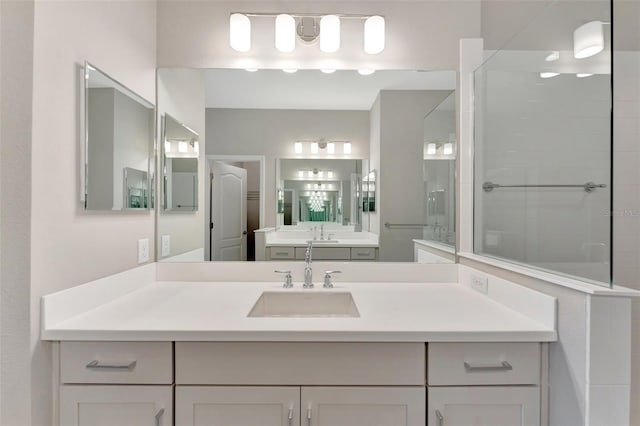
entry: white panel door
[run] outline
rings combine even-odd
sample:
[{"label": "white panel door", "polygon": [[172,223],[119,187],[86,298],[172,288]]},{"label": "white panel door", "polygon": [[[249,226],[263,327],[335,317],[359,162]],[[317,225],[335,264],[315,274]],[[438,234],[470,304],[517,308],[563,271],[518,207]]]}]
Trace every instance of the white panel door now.
[{"label": "white panel door", "polygon": [[211,260],[218,261],[229,261],[246,260],[247,228],[247,170],[220,162],[214,161],[211,166],[212,179],[211,184],[211,221],[212,225],[211,232]]},{"label": "white panel door", "polygon": [[428,426],[540,426],[540,388],[532,386],[505,387],[489,386],[485,387],[428,387]]},{"label": "white panel door", "polygon": [[172,386],[142,386],[124,385],[120,386],[108,385],[63,385],[61,389],[60,398],[60,426],[172,426]]},{"label": "white panel door", "polygon": [[222,387],[200,386],[176,386],[176,426],[300,426],[300,387]]},{"label": "white panel door", "polygon": [[301,394],[302,424],[314,426],[425,426],[425,407],[426,399],[424,387],[302,387]]}]

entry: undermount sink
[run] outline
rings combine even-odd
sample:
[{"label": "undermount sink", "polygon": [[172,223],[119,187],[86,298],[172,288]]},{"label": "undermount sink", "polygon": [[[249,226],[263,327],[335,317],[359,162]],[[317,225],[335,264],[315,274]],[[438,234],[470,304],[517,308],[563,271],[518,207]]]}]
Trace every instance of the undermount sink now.
[{"label": "undermount sink", "polygon": [[359,317],[360,315],[353,298],[350,292],[340,292],[290,291],[284,291],[280,292],[263,292],[249,313],[247,317]]}]

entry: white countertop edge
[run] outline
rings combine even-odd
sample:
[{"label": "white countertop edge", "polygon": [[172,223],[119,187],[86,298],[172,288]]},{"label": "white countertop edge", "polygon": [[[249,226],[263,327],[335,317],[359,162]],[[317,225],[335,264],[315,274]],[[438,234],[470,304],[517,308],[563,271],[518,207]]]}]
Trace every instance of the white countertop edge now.
[{"label": "white countertop edge", "polygon": [[[363,240],[363,243],[356,240],[347,240],[349,241],[334,243],[321,242],[313,243],[313,249],[323,248],[327,247],[331,248],[335,248],[339,247],[341,248],[348,247],[371,247],[378,248],[380,244],[372,242]],[[265,243],[265,247],[307,247],[307,243],[299,241],[280,241],[278,242],[269,242]]]},{"label": "white countertop edge", "polygon": [[[600,286],[576,279],[571,278],[522,266],[509,262],[465,252],[457,252],[459,257],[482,263],[550,283],[591,295],[598,296],[621,297],[640,297],[640,291],[620,286],[615,285],[611,288]],[[463,265],[469,267],[473,267],[470,265]]]},{"label": "white countertop edge", "polygon": [[449,254],[455,255],[455,248],[442,243],[435,242],[427,240],[421,239],[413,239],[412,241],[417,244],[423,246],[431,248],[445,252]]},{"label": "white countertop edge", "polygon": [[424,332],[382,331],[361,332],[311,331],[191,331],[149,330],[129,331],[107,330],[46,330],[42,333],[41,340],[52,341],[231,341],[291,342],[432,342],[553,342],[557,340],[557,332],[552,330],[544,331],[539,330],[497,331]]}]

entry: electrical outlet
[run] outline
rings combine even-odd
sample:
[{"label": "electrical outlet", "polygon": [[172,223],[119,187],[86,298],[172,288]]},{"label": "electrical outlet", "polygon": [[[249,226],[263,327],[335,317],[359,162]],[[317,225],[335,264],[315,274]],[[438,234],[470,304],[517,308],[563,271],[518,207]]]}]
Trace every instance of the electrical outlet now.
[{"label": "electrical outlet", "polygon": [[481,293],[486,294],[488,293],[488,277],[484,276],[476,275],[472,274],[470,278],[470,280],[471,288]]},{"label": "electrical outlet", "polygon": [[149,261],[149,239],[144,238],[146,239],[142,239],[138,240],[138,264],[141,264]]},{"label": "electrical outlet", "polygon": [[171,250],[170,235],[162,235],[161,238],[161,256],[164,257],[168,256],[171,254]]}]

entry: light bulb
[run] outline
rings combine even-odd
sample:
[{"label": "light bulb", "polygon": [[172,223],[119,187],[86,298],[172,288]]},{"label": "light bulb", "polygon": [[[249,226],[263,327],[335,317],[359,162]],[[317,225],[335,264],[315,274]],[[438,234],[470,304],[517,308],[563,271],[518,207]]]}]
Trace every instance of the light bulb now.
[{"label": "light bulb", "polygon": [[377,54],[383,51],[385,47],[385,21],[383,17],[379,16],[373,16],[366,19],[364,26],[364,49],[367,54]]},{"label": "light bulb", "polygon": [[251,46],[251,23],[248,17],[239,13],[235,13],[230,16],[229,39],[230,47],[239,52],[246,52],[250,50]]},{"label": "light bulb", "polygon": [[296,32],[295,25],[295,20],[291,15],[285,14],[281,14],[275,17],[275,47],[281,52],[287,53],[292,52],[295,48],[295,36]]},{"label": "light bulb", "polygon": [[334,15],[325,15],[320,20],[320,51],[327,53],[334,53],[340,48],[340,20],[338,16]]}]

